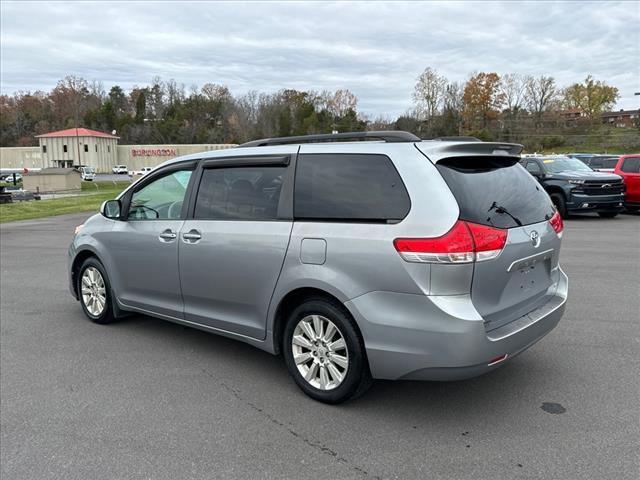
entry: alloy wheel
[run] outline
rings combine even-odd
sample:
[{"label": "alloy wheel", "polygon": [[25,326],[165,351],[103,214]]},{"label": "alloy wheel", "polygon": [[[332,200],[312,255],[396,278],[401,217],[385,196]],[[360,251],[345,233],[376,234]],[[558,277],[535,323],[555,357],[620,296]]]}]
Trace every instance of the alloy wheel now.
[{"label": "alloy wheel", "polygon": [[294,330],[292,340],[292,350],[294,361],[299,372],[305,380],[310,385],[321,390],[331,390],[339,386],[346,376],[349,365],[348,350],[343,335],[333,322],[321,315],[307,315],[299,321]]},{"label": "alloy wheel", "polygon": [[98,317],[104,312],[106,305],[106,291],[104,279],[99,271],[94,267],[91,266],[86,268],[82,276],[81,283],[81,295],[83,303],[90,315]]}]

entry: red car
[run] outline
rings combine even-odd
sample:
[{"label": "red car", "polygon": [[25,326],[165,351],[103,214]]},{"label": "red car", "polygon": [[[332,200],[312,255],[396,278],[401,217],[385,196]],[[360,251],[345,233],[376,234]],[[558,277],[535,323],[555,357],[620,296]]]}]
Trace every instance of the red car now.
[{"label": "red car", "polygon": [[640,154],[631,154],[629,155],[622,155],[615,166],[614,173],[622,177],[626,187],[625,206],[628,211],[637,212],[640,208]]}]

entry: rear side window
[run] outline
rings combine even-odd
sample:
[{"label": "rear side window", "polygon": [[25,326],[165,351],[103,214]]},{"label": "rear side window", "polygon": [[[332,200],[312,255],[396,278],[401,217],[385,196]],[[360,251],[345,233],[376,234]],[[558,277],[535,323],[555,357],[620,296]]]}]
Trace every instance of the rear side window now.
[{"label": "rear side window", "polygon": [[195,206],[194,219],[220,220],[276,220],[282,184],[282,179],[286,167],[235,167],[233,168],[210,168],[203,171]]},{"label": "rear side window", "polygon": [[294,214],[297,219],[313,219],[333,221],[376,222],[395,222],[403,219],[410,210],[410,199],[402,180],[389,158],[385,155],[365,154],[308,154],[298,157],[296,172]]},{"label": "rear side window", "polygon": [[502,228],[511,228],[540,222],[550,219],[554,212],[552,203],[541,185],[514,159],[495,157],[462,157],[439,161],[437,167],[454,195],[460,207],[460,218],[467,221]]},{"label": "rear side window", "polygon": [[617,157],[611,157],[599,158],[595,157],[587,164],[591,167],[595,169],[604,168],[615,168],[617,163],[618,159]]},{"label": "rear side window", "polygon": [[628,173],[640,173],[640,157],[634,157],[630,158],[626,158],[623,162],[621,167],[621,171]]}]

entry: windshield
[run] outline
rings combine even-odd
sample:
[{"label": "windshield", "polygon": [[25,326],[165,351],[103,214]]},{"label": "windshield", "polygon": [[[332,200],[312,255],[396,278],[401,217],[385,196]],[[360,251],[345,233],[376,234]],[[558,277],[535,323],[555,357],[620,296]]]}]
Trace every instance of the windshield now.
[{"label": "windshield", "polygon": [[85,173],[95,173],[95,168],[91,167],[84,167],[83,169]]},{"label": "windshield", "polygon": [[543,158],[543,163],[548,172],[557,173],[568,171],[592,171],[592,169],[579,160],[574,158],[561,156],[557,157],[551,157]]}]

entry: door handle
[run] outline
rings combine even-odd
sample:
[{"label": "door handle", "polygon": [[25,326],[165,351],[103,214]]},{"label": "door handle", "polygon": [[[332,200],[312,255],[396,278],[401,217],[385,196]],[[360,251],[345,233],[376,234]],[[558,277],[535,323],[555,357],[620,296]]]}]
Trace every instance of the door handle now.
[{"label": "door handle", "polygon": [[168,229],[164,231],[159,235],[159,239],[168,241],[173,240],[177,238],[177,234],[172,231],[173,230]]},{"label": "door handle", "polygon": [[190,243],[195,243],[200,240],[202,236],[200,232],[196,230],[189,230],[191,231],[185,233],[182,235],[184,240]]}]

